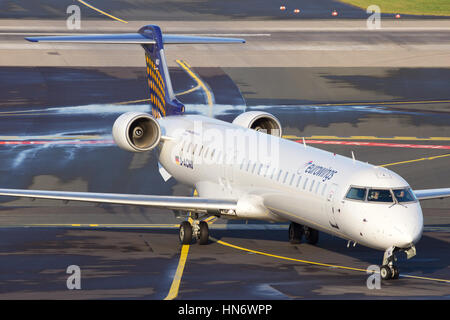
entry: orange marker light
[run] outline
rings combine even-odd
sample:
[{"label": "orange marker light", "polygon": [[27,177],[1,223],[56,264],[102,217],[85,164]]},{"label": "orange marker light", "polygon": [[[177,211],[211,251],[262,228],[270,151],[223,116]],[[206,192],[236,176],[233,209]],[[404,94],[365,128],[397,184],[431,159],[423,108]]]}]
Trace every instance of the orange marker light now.
[{"label": "orange marker light", "polygon": [[400,14],[396,14],[395,17],[396,19],[400,19],[401,17],[401,15]]},{"label": "orange marker light", "polygon": [[286,7],[284,6],[280,6],[280,10],[282,11],[286,10]]},{"label": "orange marker light", "polygon": [[332,16],[338,16],[338,13],[335,9],[332,13]]},{"label": "orange marker light", "polygon": [[298,14],[299,12],[300,14],[300,10],[298,9],[294,9],[294,13]]}]

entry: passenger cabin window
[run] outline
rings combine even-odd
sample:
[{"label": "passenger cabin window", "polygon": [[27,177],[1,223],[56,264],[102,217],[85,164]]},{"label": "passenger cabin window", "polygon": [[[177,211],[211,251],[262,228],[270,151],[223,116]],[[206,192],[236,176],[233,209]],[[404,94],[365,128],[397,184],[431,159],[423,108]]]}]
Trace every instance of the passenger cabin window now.
[{"label": "passenger cabin window", "polygon": [[263,164],[260,164],[258,171],[258,175],[261,175],[262,170],[263,166]]},{"label": "passenger cabin window", "polygon": [[365,188],[361,188],[351,187],[346,196],[347,199],[364,201],[365,200],[366,190]]},{"label": "passenger cabin window", "polygon": [[281,168],[276,179],[278,182],[280,178],[282,173],[282,172]]},{"label": "passenger cabin window", "polygon": [[313,186],[314,188],[315,180],[312,180],[311,183],[309,191],[312,192]]},{"label": "passenger cabin window", "polygon": [[264,175],[265,179],[267,177],[270,169],[270,166],[268,165],[267,164],[266,169]]},{"label": "passenger cabin window", "polygon": [[284,183],[286,183],[287,178],[289,173],[287,171],[284,177],[283,182]]},{"label": "passenger cabin window", "polygon": [[296,187],[298,188],[300,184],[302,177],[303,176],[299,176],[298,179]]},{"label": "passenger cabin window", "polygon": [[327,186],[327,184],[325,183],[322,189],[321,195],[324,196],[325,195],[325,191]]},{"label": "passenger cabin window", "polygon": [[276,173],[276,168],[274,168],[276,167],[272,168],[270,176],[270,179],[273,179],[274,177],[275,171]]},{"label": "passenger cabin window", "polygon": [[304,183],[303,186],[303,190],[307,189],[306,188],[307,183],[309,179],[310,178],[306,178]]},{"label": "passenger cabin window", "polygon": [[396,199],[399,203],[408,202],[412,202],[416,201],[416,199],[411,191],[411,189],[407,188],[403,188],[405,189],[401,189],[393,190],[394,195]]},{"label": "passenger cabin window", "polygon": [[390,191],[391,190],[381,189],[369,189],[368,193],[367,200],[371,202],[377,202],[392,203],[393,201],[392,195]]}]

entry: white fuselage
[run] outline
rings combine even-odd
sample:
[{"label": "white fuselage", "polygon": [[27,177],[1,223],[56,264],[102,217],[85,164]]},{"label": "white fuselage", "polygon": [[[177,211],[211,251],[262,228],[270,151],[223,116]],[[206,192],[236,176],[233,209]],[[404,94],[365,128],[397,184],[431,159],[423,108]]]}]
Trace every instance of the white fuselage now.
[{"label": "white fuselage", "polygon": [[417,200],[404,203],[394,201],[389,203],[352,200],[345,198],[350,187],[387,189],[408,188],[408,182],[392,171],[318,149],[207,117],[192,115],[158,118],[163,135],[169,137],[160,146],[160,163],[177,181],[195,187],[201,197],[233,199],[238,201],[238,209],[229,215],[230,218],[253,219],[272,221],[291,221],[377,249],[384,250],[391,247],[406,248],[417,242],[421,237],[423,226],[423,218],[420,205]]}]

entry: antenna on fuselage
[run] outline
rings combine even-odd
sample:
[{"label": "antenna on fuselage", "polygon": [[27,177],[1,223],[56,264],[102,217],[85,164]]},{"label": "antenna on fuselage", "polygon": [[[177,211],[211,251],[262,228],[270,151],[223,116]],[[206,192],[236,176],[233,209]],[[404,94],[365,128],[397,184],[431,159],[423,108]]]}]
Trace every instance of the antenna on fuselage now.
[{"label": "antenna on fuselage", "polygon": [[355,158],[354,153],[355,152],[351,151],[353,161],[355,164]]},{"label": "antenna on fuselage", "polygon": [[304,147],[306,148],[306,143],[304,137],[302,137]]}]

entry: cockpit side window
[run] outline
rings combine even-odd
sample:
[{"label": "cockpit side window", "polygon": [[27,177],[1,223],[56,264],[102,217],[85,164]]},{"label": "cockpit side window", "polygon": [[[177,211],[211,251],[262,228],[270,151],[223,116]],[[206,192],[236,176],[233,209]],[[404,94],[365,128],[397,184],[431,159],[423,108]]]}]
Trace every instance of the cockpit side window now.
[{"label": "cockpit side window", "polygon": [[369,189],[368,194],[367,200],[370,202],[379,202],[392,203],[393,201],[392,195],[390,191],[391,190],[381,189]]},{"label": "cockpit side window", "polygon": [[365,200],[366,190],[367,189],[363,188],[351,187],[346,196],[347,199],[364,201]]},{"label": "cockpit side window", "polygon": [[416,201],[415,197],[414,196],[409,188],[403,188],[405,189],[401,189],[393,190],[393,192],[395,197],[399,203],[408,202],[412,202]]}]

